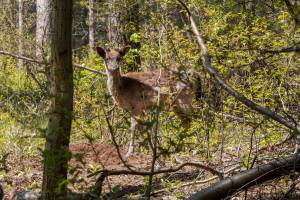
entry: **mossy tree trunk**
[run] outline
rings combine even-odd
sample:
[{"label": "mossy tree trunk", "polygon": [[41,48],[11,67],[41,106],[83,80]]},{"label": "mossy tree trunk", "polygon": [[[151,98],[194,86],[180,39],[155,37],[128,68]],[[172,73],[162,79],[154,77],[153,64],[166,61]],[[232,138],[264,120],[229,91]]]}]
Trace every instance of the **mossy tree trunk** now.
[{"label": "mossy tree trunk", "polygon": [[50,72],[51,92],[50,90],[51,104],[49,115],[48,127],[46,135],[46,142],[44,154],[44,167],[43,174],[42,199],[67,199],[67,176],[68,162],[70,158],[69,147],[69,143],[72,119],[73,107],[73,80],[72,57],[71,33],[72,29],[72,8],[73,4],[72,0],[52,0],[53,10],[52,24],[53,33],[51,36],[51,40],[52,66]]}]

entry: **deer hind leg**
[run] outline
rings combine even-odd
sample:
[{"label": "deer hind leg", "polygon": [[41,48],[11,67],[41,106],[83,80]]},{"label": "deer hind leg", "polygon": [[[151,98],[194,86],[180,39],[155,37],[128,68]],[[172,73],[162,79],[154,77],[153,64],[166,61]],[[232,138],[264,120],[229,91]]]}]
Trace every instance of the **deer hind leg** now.
[{"label": "deer hind leg", "polygon": [[134,151],[135,144],[134,142],[135,136],[135,132],[138,125],[138,123],[134,117],[131,117],[131,121],[130,136],[130,142],[127,154],[126,153],[126,157],[130,156]]},{"label": "deer hind leg", "polygon": [[191,121],[191,117],[189,112],[186,112],[186,110],[182,110],[181,108],[176,107],[175,111],[176,115],[180,118],[182,127],[185,129],[186,132],[190,127]]},{"label": "deer hind leg", "polygon": [[185,129],[187,131],[189,129],[191,121],[193,107],[192,109],[192,97],[190,93],[190,92],[185,89],[178,95],[178,97],[175,102],[175,110],[174,110],[177,115],[181,120],[181,124]]}]

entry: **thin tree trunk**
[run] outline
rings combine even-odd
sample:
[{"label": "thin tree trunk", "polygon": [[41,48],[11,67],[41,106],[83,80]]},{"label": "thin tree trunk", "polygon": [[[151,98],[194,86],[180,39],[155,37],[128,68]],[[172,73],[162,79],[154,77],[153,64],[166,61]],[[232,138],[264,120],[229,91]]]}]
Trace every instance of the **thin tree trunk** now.
[{"label": "thin tree trunk", "polygon": [[36,28],[36,41],[37,45],[36,50],[36,55],[39,60],[43,60],[44,57],[48,47],[47,44],[49,43],[50,39],[50,32],[51,14],[52,6],[50,0],[37,0],[36,4],[37,6],[37,15]]},{"label": "thin tree trunk", "polygon": [[[51,0],[38,0],[36,1],[37,9],[36,30],[36,57],[38,60],[42,60],[46,62],[50,62],[47,60],[49,53],[50,55],[49,49],[50,45],[51,23],[51,14],[53,6],[51,2]],[[51,81],[50,78],[50,67],[47,65],[44,66],[46,78],[47,86],[49,86]],[[35,68],[32,69],[35,71],[41,67],[37,64]],[[47,87],[47,91],[49,94],[49,87]]]},{"label": "thin tree trunk", "polygon": [[108,41],[114,45],[116,45],[118,44],[120,40],[119,36],[119,31],[118,14],[116,8],[116,0],[111,0],[109,6],[110,13],[108,17],[107,30],[107,35]]},{"label": "thin tree trunk", "polygon": [[95,28],[94,11],[94,0],[89,0],[88,11],[89,9],[89,45],[92,50],[95,46]]},{"label": "thin tree trunk", "polygon": [[[19,0],[19,4],[18,7],[19,7],[18,12],[18,16],[19,20],[18,18],[19,25],[18,23],[19,35],[18,33],[19,37],[19,54],[22,55],[23,55],[23,40],[22,35],[23,37],[24,20],[24,4],[23,0]],[[23,60],[19,59],[18,60],[18,66],[19,72],[22,68],[23,64]]]},{"label": "thin tree trunk", "polygon": [[73,79],[72,56],[72,46],[71,42],[72,34],[72,0],[52,0],[53,6],[53,12],[52,25],[53,33],[51,36],[51,45],[52,59],[53,61],[50,73],[51,87],[51,108],[50,108],[48,125],[44,155],[43,183],[42,186],[42,200],[67,199],[67,176],[68,162],[70,158],[69,147],[69,143],[72,119],[73,107]]}]

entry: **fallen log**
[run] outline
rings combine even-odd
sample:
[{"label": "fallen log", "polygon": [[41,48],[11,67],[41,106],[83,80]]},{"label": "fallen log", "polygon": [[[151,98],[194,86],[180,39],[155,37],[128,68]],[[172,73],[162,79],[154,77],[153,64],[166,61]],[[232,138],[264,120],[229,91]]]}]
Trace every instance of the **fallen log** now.
[{"label": "fallen log", "polygon": [[293,154],[292,156],[285,158],[281,158],[271,162],[272,163],[262,165],[257,167],[227,178],[215,184],[192,195],[188,200],[215,200],[222,199],[231,195],[239,191],[244,190],[252,186],[263,183],[270,180],[292,173],[295,171],[300,171],[300,154]]}]

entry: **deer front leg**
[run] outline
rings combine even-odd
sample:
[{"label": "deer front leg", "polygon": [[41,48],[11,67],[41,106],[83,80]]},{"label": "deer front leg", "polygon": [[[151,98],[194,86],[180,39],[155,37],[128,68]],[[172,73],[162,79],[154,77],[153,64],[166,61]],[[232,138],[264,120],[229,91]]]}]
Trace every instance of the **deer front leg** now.
[{"label": "deer front leg", "polygon": [[126,155],[126,157],[130,156],[134,151],[134,146],[135,146],[134,142],[135,136],[136,126],[137,128],[138,123],[134,117],[131,117],[131,121],[130,136],[130,142],[128,151]]}]

